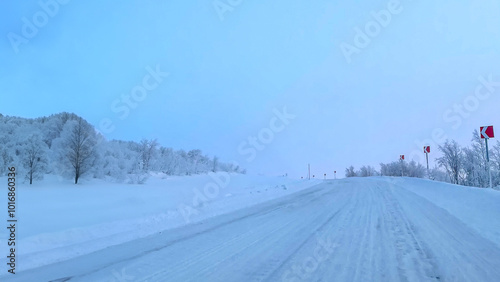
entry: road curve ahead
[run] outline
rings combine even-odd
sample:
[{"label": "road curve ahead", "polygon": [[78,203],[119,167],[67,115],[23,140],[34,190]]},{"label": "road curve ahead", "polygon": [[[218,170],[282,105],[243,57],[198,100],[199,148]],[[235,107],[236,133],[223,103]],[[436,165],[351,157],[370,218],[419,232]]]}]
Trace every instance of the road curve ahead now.
[{"label": "road curve ahead", "polygon": [[113,247],[64,262],[20,273],[5,281],[500,281],[500,248],[457,219],[441,208],[388,179],[382,178],[367,178],[330,181],[283,198],[191,225]]}]

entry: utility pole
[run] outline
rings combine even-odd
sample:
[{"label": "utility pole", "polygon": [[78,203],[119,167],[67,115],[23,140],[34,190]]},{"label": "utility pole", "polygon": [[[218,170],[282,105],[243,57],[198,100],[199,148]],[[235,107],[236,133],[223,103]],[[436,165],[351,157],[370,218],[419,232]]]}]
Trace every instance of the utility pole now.
[{"label": "utility pole", "polygon": [[310,172],[310,164],[308,164],[308,179],[310,180],[311,179]]}]

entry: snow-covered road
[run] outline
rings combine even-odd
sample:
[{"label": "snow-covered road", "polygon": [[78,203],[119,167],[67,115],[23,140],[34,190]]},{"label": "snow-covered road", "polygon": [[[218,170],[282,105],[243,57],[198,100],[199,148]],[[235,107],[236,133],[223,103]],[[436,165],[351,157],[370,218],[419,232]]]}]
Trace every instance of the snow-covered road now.
[{"label": "snow-covered road", "polygon": [[288,196],[194,224],[109,248],[60,263],[26,271],[9,277],[4,281],[500,281],[500,247],[444,209],[408,190],[398,182],[382,178],[330,181]]}]

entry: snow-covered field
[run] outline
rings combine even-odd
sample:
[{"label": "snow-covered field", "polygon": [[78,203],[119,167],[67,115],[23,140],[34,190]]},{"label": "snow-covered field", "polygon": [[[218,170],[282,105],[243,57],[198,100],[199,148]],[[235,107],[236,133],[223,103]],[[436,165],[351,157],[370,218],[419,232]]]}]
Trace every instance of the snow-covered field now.
[{"label": "snow-covered field", "polygon": [[[133,186],[94,182],[76,186],[63,184],[20,189],[21,232],[19,263],[31,266],[41,265],[44,260],[74,258],[0,278],[6,281],[160,281],[500,281],[500,192],[489,189],[469,188],[419,179],[376,177],[321,181],[294,181],[289,179],[219,174],[215,176],[165,179],[152,178],[148,184]],[[179,203],[184,203],[183,209],[197,213],[186,220],[186,213],[178,211]],[[202,199],[203,206],[193,205],[193,199]],[[215,193],[214,187],[210,182],[219,185],[220,191]]]},{"label": "snow-covered field", "polygon": [[[218,173],[214,174],[179,177],[167,177],[163,175],[154,175],[143,185],[118,184],[97,180],[85,181],[78,185],[54,176],[47,176],[44,181],[30,185],[18,184],[17,199],[18,220],[17,245],[18,264],[16,270],[21,271],[76,257],[114,245],[144,237],[166,229],[173,228],[249,206],[298,191],[320,182],[316,180],[307,181],[293,180],[283,177],[248,176],[239,174]],[[7,232],[1,231],[0,245],[7,251]],[[7,210],[6,191],[5,197],[1,197],[3,206]],[[7,273],[3,262],[1,276]],[[0,183],[7,183],[7,179],[2,177]]]}]

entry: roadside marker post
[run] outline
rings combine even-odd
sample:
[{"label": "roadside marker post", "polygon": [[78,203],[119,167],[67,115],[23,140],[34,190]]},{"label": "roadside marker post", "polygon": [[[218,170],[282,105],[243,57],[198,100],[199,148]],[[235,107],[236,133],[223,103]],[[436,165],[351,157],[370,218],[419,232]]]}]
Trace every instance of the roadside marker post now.
[{"label": "roadside marker post", "polygon": [[402,178],[404,176],[403,169],[403,164],[405,157],[404,155],[400,155],[401,169],[401,174]]},{"label": "roadside marker post", "polygon": [[430,152],[430,146],[424,146],[424,152],[426,155],[427,169],[427,173],[429,176],[429,162],[428,155]]},{"label": "roadside marker post", "polygon": [[334,171],[334,178],[336,181],[336,171]]},{"label": "roadside marker post", "polygon": [[480,135],[482,139],[485,139],[486,149],[486,156],[488,169],[489,175],[489,180],[490,188],[493,188],[491,171],[491,167],[490,163],[489,154],[488,141],[490,138],[494,138],[494,133],[493,126],[482,126],[484,127],[480,127]]},{"label": "roadside marker post", "polygon": [[308,164],[308,179],[310,180],[311,179],[310,172],[310,164]]}]

